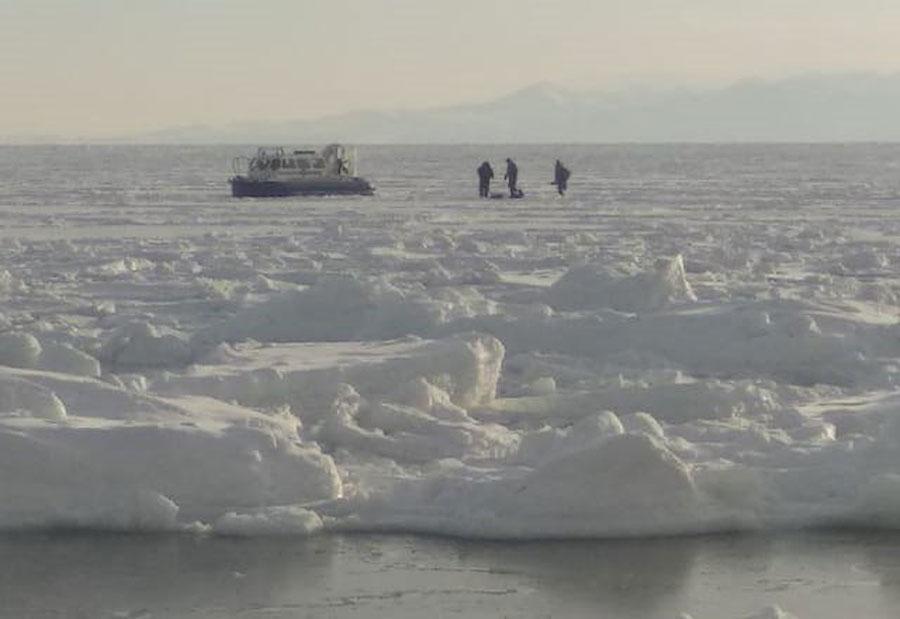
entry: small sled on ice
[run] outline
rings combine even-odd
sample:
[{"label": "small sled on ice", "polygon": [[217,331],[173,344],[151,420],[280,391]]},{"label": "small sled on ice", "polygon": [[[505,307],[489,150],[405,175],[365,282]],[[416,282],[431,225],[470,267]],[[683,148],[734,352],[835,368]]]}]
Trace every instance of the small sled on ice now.
[{"label": "small sled on ice", "polygon": [[490,195],[490,199],[521,199],[525,196],[524,192],[520,189],[516,189],[511,195],[501,192],[492,192]]}]

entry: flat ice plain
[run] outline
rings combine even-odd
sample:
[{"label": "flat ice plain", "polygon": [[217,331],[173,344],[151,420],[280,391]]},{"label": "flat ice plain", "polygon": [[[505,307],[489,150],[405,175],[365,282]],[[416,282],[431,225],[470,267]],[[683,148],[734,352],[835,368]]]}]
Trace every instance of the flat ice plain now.
[{"label": "flat ice plain", "polygon": [[[833,527],[895,530],[900,525],[899,250],[900,146],[706,146],[486,147],[370,147],[361,149],[362,170],[378,189],[374,198],[232,200],[226,182],[229,159],[249,147],[1,147],[0,166],[0,527],[8,531],[66,529],[241,536],[390,532],[515,540],[608,538]],[[486,157],[498,166],[507,155],[518,160],[525,201],[477,201],[473,168]],[[573,170],[570,194],[560,200],[548,183],[556,156]],[[776,598],[760,588],[758,609]]]}]

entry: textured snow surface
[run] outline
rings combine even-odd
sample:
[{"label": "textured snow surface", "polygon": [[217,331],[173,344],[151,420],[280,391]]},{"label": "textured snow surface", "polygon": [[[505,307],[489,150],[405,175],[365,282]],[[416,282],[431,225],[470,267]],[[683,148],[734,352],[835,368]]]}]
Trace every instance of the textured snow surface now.
[{"label": "textured snow surface", "polygon": [[[0,239],[0,527],[196,530],[232,535],[303,535],[322,530],[406,530],[499,538],[640,535],[828,525],[900,526],[900,300],[897,188],[865,157],[842,169],[827,158],[799,164],[810,185],[796,191],[797,178],[736,156],[699,164],[688,156],[676,183],[652,167],[609,187],[589,176],[563,200],[539,184],[521,203],[479,203],[433,163],[469,165],[465,153],[439,151],[392,178],[386,158],[378,196],[370,199],[231,200],[216,157],[186,158],[178,176],[150,149],[127,165],[146,165],[150,180],[135,178],[123,162],[104,159],[113,169],[109,193],[87,187],[66,194],[21,192],[2,207],[6,225]],[[62,166],[106,158],[113,151],[74,153]],[[849,170],[858,176],[832,183],[821,180]],[[519,165],[530,172],[540,163],[524,155]],[[587,169],[594,155],[573,153]],[[770,608],[761,617],[789,616]]]}]

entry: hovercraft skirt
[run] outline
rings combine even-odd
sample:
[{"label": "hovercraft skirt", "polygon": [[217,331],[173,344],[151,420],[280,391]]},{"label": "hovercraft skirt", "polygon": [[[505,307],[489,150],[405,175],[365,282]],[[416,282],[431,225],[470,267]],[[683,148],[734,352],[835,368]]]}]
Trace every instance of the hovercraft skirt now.
[{"label": "hovercraft skirt", "polygon": [[343,177],[330,179],[324,178],[299,181],[255,181],[242,176],[236,176],[230,180],[233,197],[277,197],[300,196],[345,195],[373,195],[373,189],[367,181],[358,177]]}]

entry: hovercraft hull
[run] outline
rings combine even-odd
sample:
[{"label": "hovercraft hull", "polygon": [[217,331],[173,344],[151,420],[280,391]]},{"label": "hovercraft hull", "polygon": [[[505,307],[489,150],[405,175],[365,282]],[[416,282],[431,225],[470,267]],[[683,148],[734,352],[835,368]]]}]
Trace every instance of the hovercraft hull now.
[{"label": "hovercraft hull", "polygon": [[304,180],[281,181],[269,180],[252,180],[242,176],[237,176],[230,179],[233,197],[278,197],[301,196],[346,195],[372,195],[374,190],[367,180],[362,178],[354,177],[319,178]]}]

